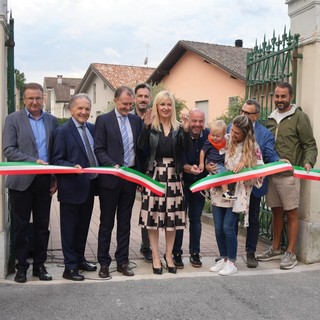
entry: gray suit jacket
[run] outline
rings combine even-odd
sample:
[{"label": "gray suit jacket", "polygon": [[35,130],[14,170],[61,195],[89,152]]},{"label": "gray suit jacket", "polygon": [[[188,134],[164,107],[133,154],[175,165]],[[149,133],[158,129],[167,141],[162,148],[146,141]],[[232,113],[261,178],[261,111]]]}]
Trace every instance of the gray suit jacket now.
[{"label": "gray suit jacket", "polygon": [[[35,138],[28,118],[25,110],[23,109],[7,116],[4,127],[3,134],[3,152],[8,161],[13,162],[35,162],[39,158]],[[21,191],[27,190],[36,175],[9,175],[6,180],[5,186],[10,189]],[[58,125],[57,119],[50,114],[44,112],[44,121],[46,133],[46,137],[48,156],[50,160],[51,141],[52,141],[53,132]]]}]

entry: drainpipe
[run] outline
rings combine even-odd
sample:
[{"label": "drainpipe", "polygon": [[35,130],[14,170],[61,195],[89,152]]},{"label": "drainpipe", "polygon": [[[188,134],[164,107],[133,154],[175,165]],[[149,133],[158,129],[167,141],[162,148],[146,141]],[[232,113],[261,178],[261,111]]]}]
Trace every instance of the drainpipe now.
[{"label": "drainpipe", "polygon": [[15,84],[14,53],[14,48],[15,44],[14,37],[14,20],[12,17],[12,12],[10,13],[9,28],[9,36],[5,43],[5,46],[8,47],[7,51],[8,73],[8,112],[9,114],[15,111]]},{"label": "drainpipe", "polygon": [[[9,38],[5,41],[5,45],[8,49],[7,50],[7,61],[8,65],[7,74],[8,80],[7,84],[8,96],[8,114],[9,114],[15,111],[15,85],[14,52],[14,48],[15,44],[14,39],[14,20],[12,17],[12,12],[10,12],[9,29]],[[13,246],[14,233],[13,228],[13,214],[11,209],[9,205],[11,223],[10,230],[10,247],[8,267],[8,272],[12,274],[15,270],[15,258]]]}]

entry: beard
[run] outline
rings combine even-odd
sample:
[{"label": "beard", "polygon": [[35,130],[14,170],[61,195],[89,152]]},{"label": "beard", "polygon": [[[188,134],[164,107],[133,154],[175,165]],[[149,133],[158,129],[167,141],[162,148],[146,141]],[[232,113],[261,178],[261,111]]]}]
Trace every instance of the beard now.
[{"label": "beard", "polygon": [[137,109],[140,111],[138,112],[145,113],[147,109],[147,104],[146,106],[142,106],[142,107],[139,105],[137,105]]},{"label": "beard", "polygon": [[276,102],[275,104],[277,108],[281,111],[286,111],[288,108],[289,110],[289,108],[291,104],[289,101],[284,101],[286,102],[280,102],[282,103]]}]

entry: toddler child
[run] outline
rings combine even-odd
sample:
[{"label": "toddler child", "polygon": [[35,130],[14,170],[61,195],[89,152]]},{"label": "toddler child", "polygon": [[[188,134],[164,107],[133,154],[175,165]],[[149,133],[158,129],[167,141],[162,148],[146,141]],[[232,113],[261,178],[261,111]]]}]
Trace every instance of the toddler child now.
[{"label": "toddler child", "polygon": [[[220,173],[226,171],[224,165],[224,161],[227,144],[225,136],[226,134],[226,123],[222,120],[215,120],[210,126],[210,132],[208,136],[208,140],[204,144],[203,148],[200,152],[199,166],[200,170],[204,170],[204,166],[205,158],[207,163],[211,162],[217,164],[217,169],[216,173]],[[228,185],[221,185],[223,191],[222,198],[229,200],[235,200],[238,198],[228,189]]]}]

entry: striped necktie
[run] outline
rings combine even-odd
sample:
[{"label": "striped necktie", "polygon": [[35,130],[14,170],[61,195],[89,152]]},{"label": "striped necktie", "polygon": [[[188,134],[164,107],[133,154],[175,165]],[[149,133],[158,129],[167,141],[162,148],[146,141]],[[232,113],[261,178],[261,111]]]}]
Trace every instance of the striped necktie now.
[{"label": "striped necktie", "polygon": [[127,117],[126,116],[122,116],[120,117],[121,123],[121,127],[120,129],[122,137],[124,152],[124,166],[128,166],[130,162],[130,155],[129,142],[129,138],[127,129],[126,124]]}]

